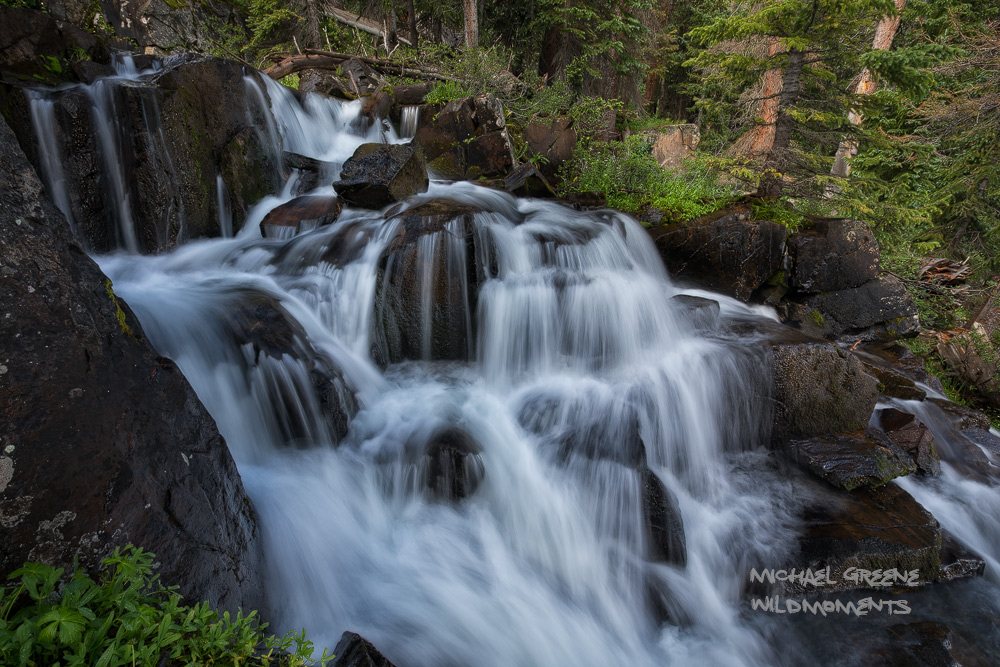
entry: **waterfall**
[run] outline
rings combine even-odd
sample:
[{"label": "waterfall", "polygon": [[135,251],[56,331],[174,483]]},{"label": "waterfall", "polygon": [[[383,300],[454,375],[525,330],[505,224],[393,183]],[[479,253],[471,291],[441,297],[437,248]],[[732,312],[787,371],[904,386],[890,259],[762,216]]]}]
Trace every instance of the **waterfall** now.
[{"label": "waterfall", "polygon": [[72,231],[76,234],[76,226],[61,157],[61,149],[58,143],[57,128],[53,101],[45,98],[38,91],[30,91],[29,95],[31,116],[34,132],[38,139],[42,176],[48,191],[57,207],[66,217]]},{"label": "waterfall", "polygon": [[[737,334],[737,324],[764,318],[764,312],[719,295],[680,289],[672,283],[645,231],[632,218],[607,211],[579,212],[555,203],[521,199],[466,183],[437,183],[390,214],[346,208],[334,224],[288,238],[262,239],[259,223],[270,210],[294,197],[294,173],[280,191],[258,202],[233,238],[224,183],[217,178],[221,239],[192,242],[155,257],[123,252],[96,258],[159,352],[175,360],[219,425],[260,518],[269,569],[267,584],[278,630],[305,627],[315,644],[332,647],[345,629],[362,633],[400,666],[852,664],[854,646],[830,648],[824,632],[750,613],[744,600],[748,570],[777,564],[794,551],[808,492],[764,450],[772,411],[765,354],[758,341]],[[332,178],[361,142],[405,140],[409,109],[399,137],[379,124],[358,123],[361,106],[306,94],[301,102],[273,80],[246,78],[246,86],[270,120],[261,129],[275,153],[294,152],[329,163]],[[996,582],[1000,545],[993,520],[999,508],[995,489],[946,471],[940,479],[900,481],[961,540],[987,557],[989,580]],[[699,322],[674,295],[710,297],[721,305],[719,321]],[[121,188],[114,213],[128,250],[129,192]],[[109,122],[99,137],[109,156],[123,151]],[[112,103],[110,86],[97,83],[90,94],[96,105]],[[41,134],[50,110],[38,99],[36,129]],[[104,164],[113,185],[121,178],[122,162]],[[55,159],[45,176],[55,193],[60,179]],[[420,234],[409,247],[404,244],[409,217]],[[995,585],[985,595],[990,611],[1000,607]],[[651,528],[651,507],[670,518]]]},{"label": "waterfall", "polygon": [[420,110],[420,105],[407,105],[402,108],[401,112],[400,133],[400,137],[406,139],[411,139],[415,136],[419,126]]}]

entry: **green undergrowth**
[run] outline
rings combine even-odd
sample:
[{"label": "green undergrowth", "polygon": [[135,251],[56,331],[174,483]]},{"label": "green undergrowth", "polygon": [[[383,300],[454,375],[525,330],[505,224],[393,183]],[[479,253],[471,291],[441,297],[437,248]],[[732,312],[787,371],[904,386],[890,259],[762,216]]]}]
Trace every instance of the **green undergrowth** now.
[{"label": "green undergrowth", "polygon": [[207,602],[185,605],[174,587],[165,587],[154,573],[154,555],[132,545],[105,558],[100,576],[96,581],[79,568],[69,575],[61,568],[31,562],[9,574],[9,584],[0,590],[0,664],[23,667],[164,667],[216,665],[289,667],[325,663],[332,658],[324,651],[317,663],[312,656],[313,647],[303,633],[279,637],[264,634],[268,624],[260,622],[256,612],[231,614],[214,610]]},{"label": "green undergrowth", "polygon": [[572,161],[564,166],[562,192],[598,192],[604,194],[608,206],[630,213],[639,213],[650,205],[664,212],[663,224],[685,222],[724,207],[736,194],[733,189],[721,183],[714,172],[699,159],[690,160],[682,171],[665,170],[655,161],[650,140],[641,135],[632,135],[623,141],[601,142],[580,141]]}]

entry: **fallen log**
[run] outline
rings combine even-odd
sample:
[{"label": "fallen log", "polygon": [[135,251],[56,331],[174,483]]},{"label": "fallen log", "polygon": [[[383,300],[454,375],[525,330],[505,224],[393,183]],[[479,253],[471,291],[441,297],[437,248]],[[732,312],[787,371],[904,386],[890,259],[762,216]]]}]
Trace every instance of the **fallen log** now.
[{"label": "fallen log", "polygon": [[355,58],[363,62],[382,74],[390,74],[415,78],[448,81],[461,82],[461,79],[441,74],[437,72],[396,63],[386,60],[340,53],[306,49],[305,53],[289,55],[284,58],[275,65],[263,71],[264,74],[276,80],[305,69],[326,69],[335,70],[348,59]]},{"label": "fallen log", "polygon": [[[337,8],[330,8],[326,10],[327,15],[344,24],[370,34],[386,39],[386,31],[373,22],[353,13]],[[396,40],[409,46],[413,46],[410,41],[397,35]]]}]

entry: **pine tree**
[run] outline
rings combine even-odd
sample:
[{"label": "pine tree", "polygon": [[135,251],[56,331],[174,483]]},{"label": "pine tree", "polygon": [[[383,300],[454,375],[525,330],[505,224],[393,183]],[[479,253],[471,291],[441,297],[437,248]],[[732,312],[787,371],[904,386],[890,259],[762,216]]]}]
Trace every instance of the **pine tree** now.
[{"label": "pine tree", "polygon": [[[791,183],[800,193],[812,183],[816,174],[828,174],[833,151],[845,133],[852,131],[847,115],[859,103],[851,82],[864,67],[876,26],[884,16],[896,16],[894,0],[776,0],[762,4],[742,4],[736,11],[690,33],[705,49],[688,63],[704,76],[704,91],[714,87],[732,91],[727,100],[703,95],[697,103],[706,109],[735,103],[733,94],[755,89],[765,91],[742,100],[754,113],[763,105],[773,107],[773,115],[753,121],[767,127],[769,146],[762,158],[758,196],[779,197]],[[761,87],[760,82],[767,72],[780,72],[780,85]]]}]

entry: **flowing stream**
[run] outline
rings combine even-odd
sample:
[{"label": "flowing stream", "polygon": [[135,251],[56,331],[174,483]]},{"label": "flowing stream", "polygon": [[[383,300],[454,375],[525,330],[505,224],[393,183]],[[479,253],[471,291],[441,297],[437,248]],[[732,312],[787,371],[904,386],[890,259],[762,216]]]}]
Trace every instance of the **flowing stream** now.
[{"label": "flowing stream", "polygon": [[[430,191],[405,203],[409,209],[438,197],[474,207],[471,251],[455,221],[417,240],[413,295],[420,358],[381,367],[371,360],[380,322],[374,317],[391,268],[381,262],[401,219],[348,208],[334,224],[285,241],[262,239],[259,224],[266,212],[291,198],[292,182],[257,205],[236,237],[194,242],[157,257],[122,252],[97,258],[160,352],[176,361],[218,423],[260,517],[269,570],[267,586],[279,629],[305,627],[316,645],[333,647],[344,630],[358,631],[399,665],[793,665],[814,649],[802,640],[792,651],[774,635],[788,629],[750,612],[742,601],[749,568],[779,564],[794,547],[804,492],[764,451],[770,417],[766,356],[758,340],[733,334],[731,324],[768,315],[722,296],[687,290],[720,302],[719,321],[701,321],[679,295],[642,227],[625,215],[586,213],[464,184],[432,183]],[[273,150],[291,150],[339,166],[365,140],[399,141],[395,134],[358,123],[359,105],[307,96],[303,105],[266,77],[265,89],[248,77],[257,99],[273,111]],[[997,489],[950,477],[932,483],[907,479],[903,485],[963,541],[988,559],[986,607],[998,610]],[[435,275],[444,271],[465,309],[455,320],[466,342],[458,360],[441,360],[434,350]],[[683,545],[669,554],[648,528],[651,486],[682,523]],[[233,313],[269,313],[288,349],[276,350],[239,330]],[[437,444],[460,441],[464,457],[449,469],[448,490],[461,480],[463,493],[441,493]],[[326,388],[355,405],[348,423],[331,424]],[[475,260],[485,268],[481,284],[471,284],[465,267]],[[359,249],[332,262],[328,251],[352,243]],[[218,221],[226,236],[232,235],[228,211]],[[40,102],[38,128],[47,122]],[[328,370],[318,383],[316,365]]]}]

